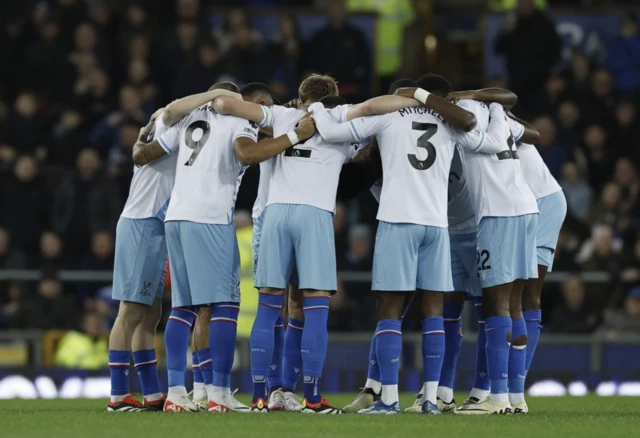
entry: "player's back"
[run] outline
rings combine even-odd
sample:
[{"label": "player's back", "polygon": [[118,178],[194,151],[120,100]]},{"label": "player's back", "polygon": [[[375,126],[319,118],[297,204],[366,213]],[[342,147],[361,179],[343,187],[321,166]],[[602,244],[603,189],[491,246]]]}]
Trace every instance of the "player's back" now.
[{"label": "player's back", "polygon": [[549,170],[535,146],[527,143],[522,143],[518,145],[518,152],[524,177],[536,199],[539,199],[561,190],[560,186]]},{"label": "player's back", "polygon": [[[413,223],[444,228],[448,227],[447,212],[447,184],[455,143],[448,125],[437,112],[423,107],[415,107],[401,110],[382,116],[378,116],[381,129],[376,136],[379,145],[383,169],[383,182],[377,219],[393,223]],[[358,130],[357,120],[354,128]]]},{"label": "player's back", "polygon": [[462,234],[471,233],[477,231],[477,226],[475,218],[475,212],[472,205],[468,191],[467,183],[459,150],[456,148],[451,164],[448,182],[448,204],[447,208],[449,228],[450,234]]},{"label": "player's back", "polygon": [[[335,210],[335,202],[339,177],[342,165],[349,159],[351,142],[335,143],[325,142],[320,135],[316,134],[311,138],[292,147],[274,158],[270,181],[267,205],[276,204],[301,204],[308,205],[332,212]],[[294,129],[305,114],[302,110],[285,108],[280,106],[271,106],[273,118],[273,134],[275,138]],[[338,121],[345,121],[345,115],[348,107],[344,105],[331,109],[329,113]]]},{"label": "player's back", "polygon": [[[489,154],[471,151],[463,148],[458,148],[461,154],[469,195],[476,214],[476,219],[479,223],[483,216],[504,217],[519,216],[538,212],[535,198],[524,178],[513,136],[510,133],[504,151],[496,154]],[[476,129],[482,132],[487,130],[490,119],[490,110],[483,102],[468,100],[463,100],[457,104],[476,115],[477,122]],[[519,129],[518,138],[522,135],[522,125],[506,120],[503,129]]]},{"label": "player's back", "polygon": [[[121,216],[132,219],[156,218],[164,220],[174,183],[176,167],[176,154],[172,154],[157,159],[143,166],[135,166],[128,197]],[[148,139],[152,140],[161,136],[169,127],[162,122],[162,114],[156,121]]]},{"label": "player's back", "polygon": [[239,185],[246,167],[241,165],[235,154],[233,144],[236,138],[244,136],[257,140],[257,125],[237,117],[221,115],[212,111],[208,105],[195,110],[159,139],[164,148],[178,146],[177,157],[176,178],[166,218],[167,221],[182,220],[213,224],[230,224],[233,219],[233,211]]}]

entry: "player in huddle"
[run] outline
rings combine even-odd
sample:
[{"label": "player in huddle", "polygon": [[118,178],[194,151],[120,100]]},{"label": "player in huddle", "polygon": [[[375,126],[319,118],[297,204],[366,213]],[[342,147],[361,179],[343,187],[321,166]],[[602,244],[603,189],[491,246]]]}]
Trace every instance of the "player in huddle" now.
[{"label": "player in huddle", "polygon": [[[391,414],[400,412],[398,397],[398,364],[401,346],[401,319],[407,295],[417,289],[421,294],[421,304],[423,316],[423,354],[425,373],[425,400],[421,410],[426,413],[439,414],[436,397],[444,353],[443,293],[452,291],[449,237],[447,231],[447,188],[450,166],[456,144],[479,153],[494,154],[506,145],[506,132],[496,124],[489,126],[487,132],[475,131],[475,116],[442,99],[452,90],[445,78],[429,74],[420,80],[436,91],[437,95],[420,88],[398,90],[401,95],[418,98],[426,107],[415,107],[420,103],[407,101],[406,108],[386,115],[363,118],[344,123],[335,123],[320,105],[312,106],[320,134],[328,141],[358,140],[375,135],[379,144],[385,178],[382,187],[378,217],[380,221],[374,255],[373,289],[377,292],[379,303],[379,321],[375,336],[377,362],[380,369],[382,388],[381,400],[371,407],[359,412],[371,414]],[[418,202],[408,203],[398,193],[408,193]],[[407,153],[398,153],[398,147]]]},{"label": "player in huddle", "polygon": [[[230,388],[230,378],[235,348],[236,323],[239,309],[239,257],[233,220],[235,199],[246,166],[258,163],[279,154],[293,145],[290,138],[308,139],[315,131],[312,119],[304,119],[295,131],[257,144],[258,126],[249,121],[216,113],[208,103],[196,109],[157,139],[148,144],[137,143],[133,150],[134,160],[137,164],[145,164],[169,154],[177,153],[176,179],[166,216],[167,242],[172,275],[172,311],[165,334],[169,389],[164,411],[198,411],[197,406],[188,398],[185,385],[186,354],[190,330],[196,317],[195,309],[202,306],[211,306],[211,321],[209,329],[210,351],[213,368],[213,381],[206,385],[209,412],[248,412],[249,408],[235,399]],[[235,84],[221,83],[215,87],[238,91]]]}]

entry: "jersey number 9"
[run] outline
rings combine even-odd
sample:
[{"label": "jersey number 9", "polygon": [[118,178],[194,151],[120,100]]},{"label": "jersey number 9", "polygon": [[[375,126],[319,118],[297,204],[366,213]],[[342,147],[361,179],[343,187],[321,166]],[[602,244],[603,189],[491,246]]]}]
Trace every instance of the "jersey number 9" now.
[{"label": "jersey number 9", "polygon": [[[210,134],[210,126],[208,122],[203,120],[198,120],[190,124],[186,130],[184,140],[187,147],[194,150],[189,159],[185,164],[187,166],[192,166],[201,151],[206,143]],[[202,133],[197,141],[193,137],[196,130],[200,129]]]},{"label": "jersey number 9", "polygon": [[428,154],[427,158],[424,160],[419,160],[415,154],[407,154],[410,165],[417,170],[425,170],[430,168],[434,163],[436,159],[436,150],[433,144],[428,140],[436,134],[438,125],[430,123],[422,123],[413,121],[412,124],[412,130],[425,131],[417,140],[417,147],[426,149]]}]

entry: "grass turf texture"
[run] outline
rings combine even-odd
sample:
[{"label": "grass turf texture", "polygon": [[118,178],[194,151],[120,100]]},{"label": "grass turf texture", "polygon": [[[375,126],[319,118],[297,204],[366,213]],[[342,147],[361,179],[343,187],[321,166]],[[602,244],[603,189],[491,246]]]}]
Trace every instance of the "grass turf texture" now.
[{"label": "grass turf texture", "polygon": [[[446,414],[436,417],[417,414],[404,414],[392,416],[351,415],[335,416],[324,416],[274,412],[269,414],[228,414],[106,413],[106,400],[0,400],[0,437],[87,437],[91,438],[144,436],[149,437],[221,437],[225,438],[258,436],[262,438],[275,437],[390,437],[418,437],[428,433],[432,436],[467,437],[550,437],[636,437],[640,426],[640,399],[632,397],[588,397],[528,398],[531,413],[527,416],[505,416],[465,417]],[[342,407],[353,399],[354,394],[331,395],[329,399],[334,405]],[[402,394],[401,401],[403,408],[412,405],[414,395]],[[456,400],[460,403],[465,396],[458,393]],[[245,403],[249,401],[247,395],[238,398]]]}]

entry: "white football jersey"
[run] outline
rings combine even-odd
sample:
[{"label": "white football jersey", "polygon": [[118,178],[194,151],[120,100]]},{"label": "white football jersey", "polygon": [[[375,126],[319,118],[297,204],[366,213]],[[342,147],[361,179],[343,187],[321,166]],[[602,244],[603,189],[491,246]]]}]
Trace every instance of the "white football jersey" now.
[{"label": "white football jersey", "polygon": [[[524,126],[510,119],[505,116],[496,121],[498,127],[510,133],[507,142],[504,146],[504,151],[496,154],[477,153],[462,147],[459,148],[462,160],[469,196],[475,212],[478,224],[483,217],[514,217],[538,212],[536,200],[525,179],[518,158],[515,141],[519,140],[524,131]],[[476,116],[477,122],[476,130],[484,131],[489,127],[490,111],[488,106],[481,102],[469,100],[461,100],[458,105]]]},{"label": "white football jersey", "polygon": [[475,217],[475,213],[469,196],[461,158],[460,152],[456,149],[452,160],[448,183],[448,205],[447,210],[448,214],[449,234],[465,234],[472,233],[477,231],[477,223]]},{"label": "white football jersey", "polygon": [[537,200],[562,190],[560,186],[549,170],[535,146],[530,144],[523,143],[518,145],[517,150],[520,158],[520,162],[525,179],[534,195]]},{"label": "white football jersey", "polygon": [[[351,142],[333,143],[325,142],[320,135],[316,135],[288,149],[274,158],[269,187],[267,206],[273,204],[301,204],[313,206],[333,213],[335,209],[336,197],[339,175],[343,164],[350,159],[350,148]],[[285,134],[294,129],[305,114],[305,111],[275,105],[270,107],[263,107],[265,114],[264,126],[272,126],[274,138]],[[339,122],[345,121],[349,105],[342,105],[328,111],[332,117]]]},{"label": "white football jersey", "polygon": [[438,113],[423,107],[405,108],[405,109],[384,115],[365,117],[353,120],[350,124],[352,133],[357,140],[375,135],[377,139],[382,161],[384,180],[381,187],[380,204],[377,216],[378,220],[393,223],[410,223],[444,228],[448,227],[447,214],[447,181],[456,141],[456,137]]},{"label": "white football jersey", "polygon": [[256,199],[253,206],[252,213],[252,217],[255,219],[259,218],[266,207],[268,198],[270,181],[274,159],[273,157],[260,163],[259,162],[260,169],[260,173],[258,189]]},{"label": "white football jersey", "polygon": [[[168,155],[157,159],[143,166],[135,166],[128,197],[121,216],[131,219],[157,218],[164,221],[174,183],[176,166],[176,155]],[[149,135],[149,140],[158,139],[169,127],[162,122],[162,118],[160,115],[156,120],[152,131]]]},{"label": "white football jersey", "polygon": [[158,140],[167,153],[173,153],[177,155],[176,177],[165,221],[183,220],[208,224],[230,224],[233,220],[234,207],[240,183],[246,167],[241,165],[234,152],[233,143],[238,137],[247,137],[257,142],[258,128],[255,123],[232,116],[220,115],[212,111],[208,104],[195,110],[163,134]]}]

